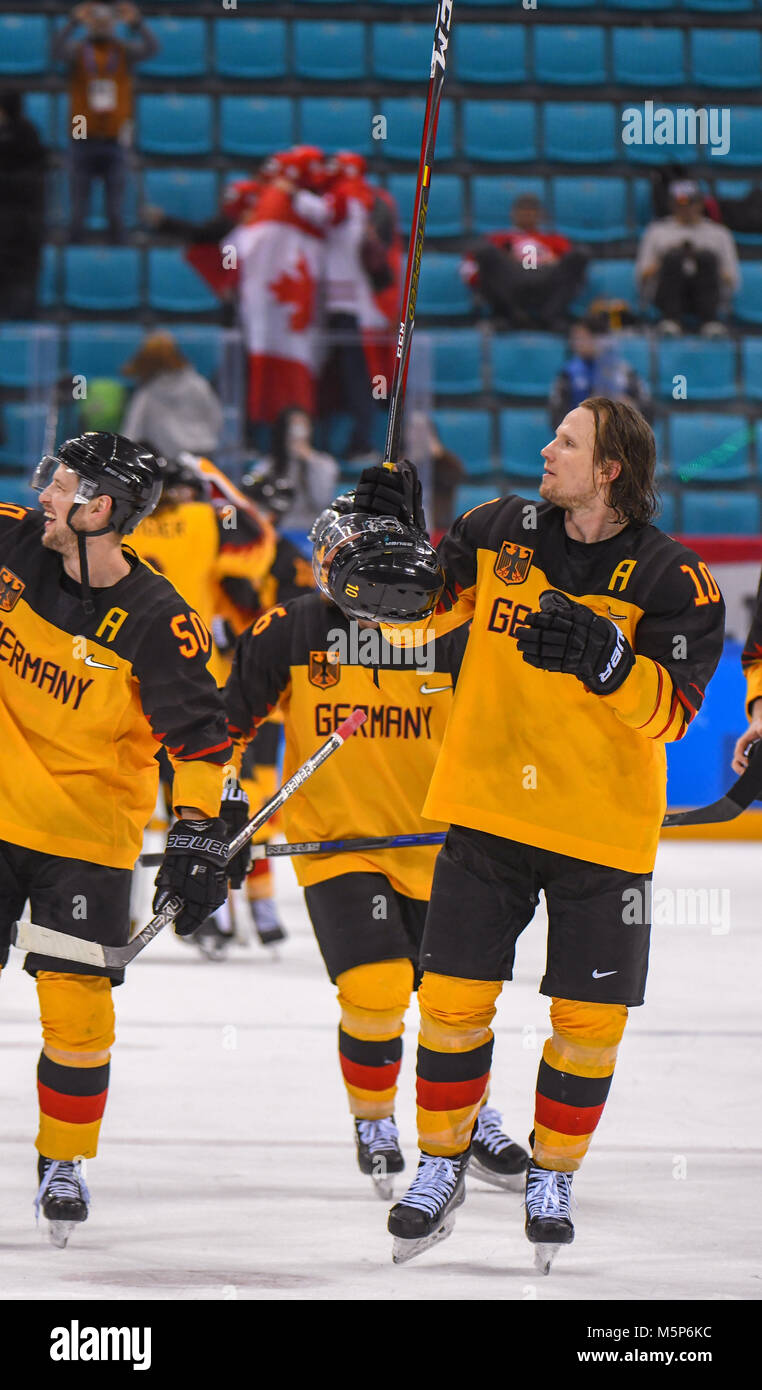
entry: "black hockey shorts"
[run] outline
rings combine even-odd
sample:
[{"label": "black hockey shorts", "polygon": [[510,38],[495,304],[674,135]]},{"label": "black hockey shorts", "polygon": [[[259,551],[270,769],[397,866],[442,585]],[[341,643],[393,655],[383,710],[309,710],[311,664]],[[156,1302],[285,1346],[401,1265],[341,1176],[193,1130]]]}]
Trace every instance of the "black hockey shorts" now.
[{"label": "black hockey shorts", "polygon": [[334,983],[340,974],[355,967],[387,960],[409,958],[417,969],[427,907],[427,901],[414,899],[397,892],[383,874],[354,872],[340,875],[304,889],[307,908],[329,976]]},{"label": "black hockey shorts", "polygon": [[591,863],[460,826],[452,826],[437,859],[420,960],[424,971],[461,978],[493,981],[512,979],[516,941],[535,913],[541,888],[545,894],[548,913],[547,964],[539,989],[545,995],[574,1000],[634,1006],[642,1004],[648,967],[650,928],[650,874],[636,874]]},{"label": "black hockey shorts", "polygon": [[[124,946],[129,941],[129,907],[131,870],[105,867],[89,862],[46,854],[0,840],[0,965],[5,965],[9,953],[11,924],[21,917],[25,904],[29,899],[32,921],[36,924],[103,945]],[[76,974],[109,976],[113,984],[123,983],[124,969],[110,970],[28,952],[23,967],[33,976],[39,970]]]}]

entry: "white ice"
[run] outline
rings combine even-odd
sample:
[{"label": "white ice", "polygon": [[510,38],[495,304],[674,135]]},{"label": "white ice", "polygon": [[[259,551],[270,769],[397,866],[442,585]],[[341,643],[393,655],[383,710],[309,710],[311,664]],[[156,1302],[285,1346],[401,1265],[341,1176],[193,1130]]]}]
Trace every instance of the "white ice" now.
[{"label": "white ice", "polygon": [[[128,983],[115,992],[118,1031],[100,1157],[88,1165],[93,1209],[64,1252],[51,1248],[34,1227],[37,1023],[35,990],[15,951],[0,983],[3,1115],[0,1143],[0,1293],[4,1298],[287,1299],[756,1299],[762,1294],[760,1243],[760,891],[762,855],[756,844],[670,843],[660,849],[657,887],[729,889],[729,931],[705,925],[654,927],[647,1003],[631,1013],[610,1098],[587,1162],[575,1180],[577,1241],[561,1252],[548,1279],[535,1272],[523,1229],[522,1198],[471,1182],[452,1237],[408,1266],[393,1267],[383,1207],[355,1166],[352,1131],[336,1058],[337,1009],[289,863],[276,861],[279,902],[291,935],[275,962],[256,942],[217,965],[170,937],[158,938],[128,971]],[[493,1101],[504,1113],[506,1129],[523,1142],[531,1128],[534,1080],[547,1025],[547,1001],[536,993],[544,959],[545,918],[542,910],[520,940],[515,981],[504,988],[496,1023]],[[410,1170],[415,1162],[414,1083],[416,1010],[412,1007],[397,1113]]]}]

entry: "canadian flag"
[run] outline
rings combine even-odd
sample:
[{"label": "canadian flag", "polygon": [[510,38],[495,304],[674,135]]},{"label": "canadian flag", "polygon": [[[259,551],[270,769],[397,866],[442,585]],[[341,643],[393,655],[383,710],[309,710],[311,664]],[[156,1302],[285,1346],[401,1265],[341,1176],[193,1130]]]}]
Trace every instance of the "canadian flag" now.
[{"label": "canadian flag", "polygon": [[240,314],[249,360],[248,414],[252,421],[272,422],[284,407],[296,405],[313,414],[315,410],[316,380],[319,361],[319,287],[323,277],[324,231],[299,218],[293,207],[290,193],[272,186],[262,193],[251,221],[237,227],[224,241],[236,250]]}]

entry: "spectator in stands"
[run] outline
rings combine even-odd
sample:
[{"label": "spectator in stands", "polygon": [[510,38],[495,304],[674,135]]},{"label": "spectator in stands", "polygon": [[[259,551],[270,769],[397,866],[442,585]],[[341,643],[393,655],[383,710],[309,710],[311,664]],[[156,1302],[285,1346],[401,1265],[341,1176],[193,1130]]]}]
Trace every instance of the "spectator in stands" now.
[{"label": "spectator in stands", "polygon": [[706,337],[724,336],[726,330],[720,319],[739,283],[739,266],[734,241],[728,229],[704,215],[704,199],[698,184],[691,180],[679,180],[670,185],[670,215],[652,222],[646,227],[639,246],[636,263],[636,277],[641,294],[647,302],[652,302],[661,315],[660,330],[666,334],[675,335],[694,323]]},{"label": "spectator in stands", "polygon": [[37,289],[44,232],[44,181],[47,159],[36,129],[22,114],[20,91],[0,92],[0,319],[33,318],[37,308]]},{"label": "spectator in stands", "polygon": [[568,306],[580,288],[589,256],[585,250],[575,249],[566,237],[543,228],[544,212],[540,198],[525,193],[515,200],[512,209],[512,227],[506,232],[492,233],[472,249],[461,264],[461,275],[497,318],[514,328],[536,328],[565,331],[568,323]]},{"label": "spectator in stands", "polygon": [[412,411],[405,425],[405,454],[418,468],[423,480],[427,477],[426,469],[430,469],[427,491],[427,514],[430,510],[433,532],[448,530],[455,517],[455,489],[466,477],[466,471],[462,460],[444,445],[432,418],[423,411]]},{"label": "spectator in stands", "polygon": [[270,455],[258,462],[258,469],[267,473],[275,488],[284,483],[293,487],[293,499],[283,518],[283,525],[290,531],[309,531],[316,517],[337,494],[339,467],[332,455],[315,450],[312,445],[312,418],[301,407],[292,406],[284,409],[275,420],[272,427]]},{"label": "spectator in stands", "polygon": [[569,336],[570,355],[552,385],[549,400],[550,425],[554,429],[565,416],[585,399],[599,395],[627,402],[650,419],[650,393],[648,387],[632,366],[619,355],[615,336],[611,334],[608,321],[604,315],[589,314],[584,320],[572,326]]},{"label": "spectator in stands", "polygon": [[[71,130],[70,159],[71,183],[70,241],[81,240],[94,179],[104,182],[109,239],[116,243],[124,240],[123,207],[127,166],[127,149],[131,141],[134,97],[133,67],[158,51],[158,42],[142,19],[136,6],[123,0],[113,5],[99,2],[78,4],[64,26],[53,38],[53,59],[69,67]],[[129,39],[115,37],[115,25],[121,21],[133,31]],[[88,29],[86,38],[75,39],[72,34],[82,24]]]},{"label": "spectator in stands", "polygon": [[145,339],[135,356],[122,367],[122,374],[136,378],[138,384],[124,417],[121,433],[134,440],[148,442],[156,455],[176,459],[182,451],[203,456],[213,456],[220,439],[223,417],[220,401],[208,381],[196,371],[182,354],[171,334],[156,331]]}]

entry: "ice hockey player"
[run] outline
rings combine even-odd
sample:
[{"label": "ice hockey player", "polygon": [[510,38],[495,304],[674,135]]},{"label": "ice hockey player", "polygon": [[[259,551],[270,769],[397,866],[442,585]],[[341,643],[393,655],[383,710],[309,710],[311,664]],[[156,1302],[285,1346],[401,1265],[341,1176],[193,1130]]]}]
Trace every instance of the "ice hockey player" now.
[{"label": "ice hockey player", "polygon": [[[435,554],[424,538],[392,521],[386,529],[373,518],[353,518],[342,498],[313,527],[315,577],[322,592],[299,597],[270,609],[239,639],[233,669],[226,688],[227,709],[238,758],[257,727],[276,706],[284,715],[286,744],[284,778],[290,775],[319,739],[326,737],[355,707],[366,710],[367,721],[339,758],[327,763],[283,812],[286,835],[292,841],[378,837],[441,828],[421,823],[420,811],[452,704],[452,692],[465,642],[461,633],[395,652],[383,645],[377,627],[380,616],[413,624],[429,615],[442,586]],[[404,1164],[393,1112],[402,1053],[403,1022],[413,988],[436,848],[410,847],[296,857],[293,862],[329,977],[337,985],[340,1009],[339,1060],[354,1123],[359,1167],[386,1197]],[[500,1186],[521,1183],[528,1156],[501,1131],[498,1111],[484,1106],[473,1146],[482,1176]],[[354,596],[337,607],[324,596],[337,566]]]},{"label": "ice hockey player", "polygon": [[748,765],[748,749],[750,744],[762,739],[762,578],[758,590],[753,618],[742,654],[742,667],[746,680],[747,693],[746,700],[747,728],[737,741],[734,749],[732,768],[739,774],[743,773]]},{"label": "ice hockey player", "polygon": [[[549,920],[547,966],[539,990],[551,998],[552,1035],[545,1044],[538,1075],[531,1160],[526,1179],[526,1232],[546,1273],[559,1246],[573,1241],[572,1184],[604,1108],[629,1007],[643,1003],[650,932],[647,896],[666,799],[665,743],[682,737],[699,707],[722,650],[724,606],[716,583],[704,561],[650,524],[655,511],[653,433],[631,405],[599,397],[586,400],[567,415],[542,453],[545,463],[537,505],[515,496],[488,502],[459,518],[438,547],[446,585],[431,625],[437,634],[472,623],[451,714],[423,812],[451,826],[438,859],[422,948],[419,1169],[410,1190],[389,1214],[397,1261],[404,1261],[450,1233],[464,1195],[472,1132],[494,1044],[490,1027],[503,981],[511,978],[515,944],[544,890]],[[398,471],[367,469],[357,485],[356,508],[423,527],[420,486],[409,464]]]},{"label": "ice hockey player", "polygon": [[[69,440],[39,463],[33,478],[42,511],[0,504],[0,879],[0,966],[8,960],[10,927],[29,900],[34,923],[113,947],[127,943],[130,876],[156,796],[156,747],[164,745],[173,765],[176,822],[157,879],[156,910],[174,892],[187,904],[176,923],[179,934],[193,930],[227,895],[226,826],[220,814],[224,767],[231,751],[220,695],[206,667],[211,639],[203,623],[164,578],[148,569],[122,541],[155,505],[161,484],[155,458],[122,436],[94,431]],[[24,968],[36,978],[44,1043],[38,1070],[39,1110],[37,1211],[47,1218],[53,1243],[65,1245],[74,1223],[87,1219],[89,1200],[81,1160],[94,1158],[108,1090],[110,1050],[115,1037],[111,986],[122,982],[124,971],[101,969],[28,953]],[[233,831],[242,823],[238,811],[232,817]]]}]

